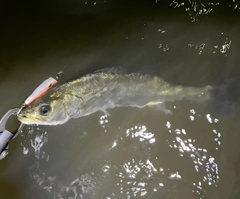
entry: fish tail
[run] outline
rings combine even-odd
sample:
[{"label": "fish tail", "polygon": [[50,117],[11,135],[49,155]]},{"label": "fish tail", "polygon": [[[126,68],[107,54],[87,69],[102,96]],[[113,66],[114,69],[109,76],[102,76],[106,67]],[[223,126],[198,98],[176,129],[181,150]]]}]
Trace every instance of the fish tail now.
[{"label": "fish tail", "polygon": [[231,117],[235,116],[236,108],[236,103],[240,98],[240,78],[238,78],[236,79],[230,80],[223,83],[222,85],[214,87],[211,92],[211,98],[210,107],[213,111],[213,112],[218,114],[218,113],[226,115]]}]

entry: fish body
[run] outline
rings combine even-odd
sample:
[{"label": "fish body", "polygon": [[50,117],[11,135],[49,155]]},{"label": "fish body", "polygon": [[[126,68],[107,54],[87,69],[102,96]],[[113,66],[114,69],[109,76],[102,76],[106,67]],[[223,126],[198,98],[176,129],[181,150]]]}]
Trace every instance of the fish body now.
[{"label": "fish body", "polygon": [[88,115],[98,111],[106,112],[107,109],[118,107],[137,107],[141,108],[147,106],[153,107],[166,113],[170,113],[170,111],[165,108],[164,103],[168,101],[173,101],[188,100],[202,102],[209,100],[211,96],[212,86],[200,87],[187,87],[176,85],[166,82],[160,77],[137,73],[123,74],[124,73],[103,72],[103,71],[87,75],[75,80],[68,82],[50,90],[43,96],[22,109],[18,114],[18,119],[22,122],[26,124],[55,125],[66,123],[71,118],[76,118]]}]

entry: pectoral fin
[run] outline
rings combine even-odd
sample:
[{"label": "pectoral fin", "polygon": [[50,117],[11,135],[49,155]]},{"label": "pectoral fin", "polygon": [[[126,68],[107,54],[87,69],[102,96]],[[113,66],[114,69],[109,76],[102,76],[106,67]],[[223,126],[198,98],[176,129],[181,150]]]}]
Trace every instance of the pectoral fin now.
[{"label": "pectoral fin", "polygon": [[166,114],[173,114],[171,113],[173,112],[166,108],[166,107],[164,103],[165,102],[151,102],[146,105],[147,106],[148,106],[155,110],[159,110],[164,112]]},{"label": "pectoral fin", "polygon": [[83,103],[83,99],[80,97],[72,93],[66,93],[64,97],[64,106],[68,116],[72,118],[76,118],[79,117],[79,116],[81,112],[81,104]]}]

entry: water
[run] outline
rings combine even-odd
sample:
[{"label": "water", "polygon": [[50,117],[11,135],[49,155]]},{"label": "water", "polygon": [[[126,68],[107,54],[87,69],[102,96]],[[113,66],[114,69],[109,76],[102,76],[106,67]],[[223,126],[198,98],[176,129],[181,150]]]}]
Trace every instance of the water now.
[{"label": "water", "polygon": [[[119,199],[123,198],[164,199],[172,198],[181,199],[189,198],[234,199],[239,198],[239,131],[239,100],[235,100],[235,113],[231,114],[221,110],[214,112],[204,104],[198,104],[187,101],[173,102],[167,105],[173,114],[169,115],[149,108],[118,108],[110,110],[108,116],[100,112],[81,118],[71,120],[62,126],[30,126],[25,128],[22,135],[10,143],[10,154],[0,163],[0,199],[47,198]],[[10,108],[19,106],[39,84],[50,76],[56,77],[58,72],[63,71],[59,78],[60,83],[103,68],[121,66],[130,71],[140,71],[152,74],[157,74],[167,81],[182,85],[194,86],[217,85],[229,80],[239,77],[239,26],[238,17],[240,4],[236,1],[189,2],[177,1],[162,2],[158,1],[136,1],[131,3],[124,1],[62,1],[42,2],[35,5],[32,1],[24,4],[9,2],[1,5],[1,29],[0,78],[1,101],[0,110],[1,116]],[[8,123],[10,130],[18,126],[16,120]]]}]

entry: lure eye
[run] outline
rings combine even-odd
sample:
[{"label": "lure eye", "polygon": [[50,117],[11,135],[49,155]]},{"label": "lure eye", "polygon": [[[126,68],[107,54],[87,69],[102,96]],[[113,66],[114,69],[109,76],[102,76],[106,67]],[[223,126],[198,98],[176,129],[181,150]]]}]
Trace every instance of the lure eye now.
[{"label": "lure eye", "polygon": [[51,107],[49,105],[45,104],[41,106],[40,110],[40,114],[44,116],[48,115],[50,113],[51,109]]}]

